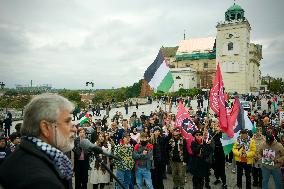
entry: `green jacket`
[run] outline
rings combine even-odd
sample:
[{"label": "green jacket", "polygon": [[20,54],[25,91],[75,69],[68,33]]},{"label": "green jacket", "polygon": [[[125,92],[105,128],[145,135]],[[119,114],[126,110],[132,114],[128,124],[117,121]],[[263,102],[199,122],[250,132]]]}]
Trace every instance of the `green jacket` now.
[{"label": "green jacket", "polygon": [[132,170],[132,167],[133,169],[135,163],[133,157],[132,158],[133,150],[133,146],[129,145],[125,145],[119,144],[114,146],[114,155],[120,157],[122,161],[122,163],[116,160],[114,160],[114,163],[117,168],[117,169],[122,170]]}]

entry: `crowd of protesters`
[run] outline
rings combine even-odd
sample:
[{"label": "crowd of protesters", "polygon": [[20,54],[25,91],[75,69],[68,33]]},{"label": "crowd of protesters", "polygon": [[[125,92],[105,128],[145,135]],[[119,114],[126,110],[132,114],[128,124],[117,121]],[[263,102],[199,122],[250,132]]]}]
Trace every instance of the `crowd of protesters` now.
[{"label": "crowd of protesters", "polygon": [[[211,184],[218,185],[223,189],[227,189],[226,166],[232,164],[232,172],[236,172],[236,184],[238,188],[242,188],[242,176],[245,172],[246,184],[246,189],[250,189],[253,186],[267,189],[270,175],[273,176],[276,189],[282,188],[284,172],[282,168],[284,164],[284,120],[279,121],[279,110],[273,111],[269,102],[276,103],[281,108],[281,98],[271,97],[267,99],[268,109],[263,109],[259,103],[265,96],[257,96],[247,95],[242,97],[246,100],[253,102],[251,109],[248,113],[248,117],[256,127],[256,132],[243,129],[234,143],[231,154],[225,156],[221,140],[222,134],[216,117],[208,112],[204,105],[207,96],[201,94],[197,95],[197,108],[193,109],[190,97],[183,98],[175,97],[157,97],[158,107],[149,112],[139,115],[134,111],[128,120],[128,103],[124,103],[125,115],[118,111],[111,118],[109,112],[111,103],[106,103],[102,109],[99,103],[84,112],[77,108],[73,111],[73,120],[78,120],[86,114],[90,114],[90,121],[81,125],[77,124],[77,137],[74,143],[73,153],[74,163],[75,189],[87,188],[87,183],[91,183],[94,189],[98,188],[102,189],[113,181],[109,173],[97,160],[94,153],[81,148],[80,141],[87,139],[104,150],[120,157],[122,161],[118,161],[102,155],[103,162],[109,166],[126,188],[133,189],[135,184],[140,189],[145,186],[150,189],[164,189],[163,179],[167,179],[167,173],[171,173],[175,189],[183,189],[186,182],[192,182],[193,189],[211,188]],[[193,132],[194,139],[191,144],[187,143],[183,137],[180,128],[175,127],[175,114],[171,113],[171,109],[177,105],[179,101],[183,102],[184,106],[187,107],[192,120],[198,129]],[[20,142],[19,124],[15,133],[10,134],[5,131],[0,139],[0,165],[15,149]],[[214,182],[210,182],[211,169],[215,178]],[[100,116],[104,113],[103,118],[95,120],[91,117]],[[168,111],[162,108],[164,103],[168,103]],[[187,180],[187,174],[192,174],[192,181]],[[119,184],[115,182],[115,188],[121,188]],[[140,108],[136,102],[135,109]],[[186,145],[190,145],[190,151]]]}]

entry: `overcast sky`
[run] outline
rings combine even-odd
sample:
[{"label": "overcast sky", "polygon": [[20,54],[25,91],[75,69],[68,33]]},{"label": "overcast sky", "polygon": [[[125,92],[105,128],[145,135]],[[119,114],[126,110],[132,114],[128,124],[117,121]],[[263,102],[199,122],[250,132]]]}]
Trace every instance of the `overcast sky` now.
[{"label": "overcast sky", "polygon": [[[50,84],[55,88],[86,89],[85,81],[94,81],[95,88],[106,88],[128,86],[142,78],[145,70],[154,60],[161,46],[177,46],[183,38],[184,28],[186,32],[186,38],[216,36],[216,23],[223,20],[225,11],[233,4],[232,0],[110,0],[0,0],[0,82],[2,81],[9,87],[15,88],[15,84],[28,85],[32,79],[34,85],[45,84]],[[276,77],[284,77],[284,53],[284,21],[283,0],[239,0],[235,2],[243,7],[245,14],[252,27],[251,36],[251,42],[263,44],[263,59],[261,63],[261,70],[263,75],[269,74]]]}]

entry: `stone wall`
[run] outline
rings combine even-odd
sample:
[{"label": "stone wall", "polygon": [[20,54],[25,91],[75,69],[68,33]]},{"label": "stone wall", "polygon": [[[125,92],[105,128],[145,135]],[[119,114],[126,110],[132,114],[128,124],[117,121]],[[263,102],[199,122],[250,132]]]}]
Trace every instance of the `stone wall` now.
[{"label": "stone wall", "polygon": [[143,79],[142,81],[141,88],[140,97],[144,97],[151,96],[153,93],[153,89],[151,89],[151,88],[147,81]]}]

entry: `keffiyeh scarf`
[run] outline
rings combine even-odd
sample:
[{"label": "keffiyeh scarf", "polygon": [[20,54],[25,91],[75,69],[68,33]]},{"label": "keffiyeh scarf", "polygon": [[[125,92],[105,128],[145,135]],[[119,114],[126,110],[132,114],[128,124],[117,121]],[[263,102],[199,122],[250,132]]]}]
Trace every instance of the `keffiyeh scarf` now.
[{"label": "keffiyeh scarf", "polygon": [[250,149],[250,138],[248,135],[246,139],[241,139],[240,135],[237,139],[238,147],[238,148],[242,148],[240,147],[244,146],[246,151],[247,153]]},{"label": "keffiyeh scarf", "polygon": [[69,158],[62,152],[49,144],[48,144],[40,139],[39,139],[35,137],[23,137],[24,140],[27,140],[31,142],[36,145],[36,147],[47,155],[53,162],[53,164],[55,168],[59,174],[60,178],[67,180],[71,179],[73,175],[73,171],[72,164]]}]

